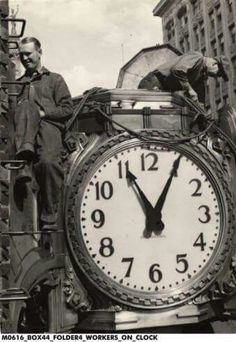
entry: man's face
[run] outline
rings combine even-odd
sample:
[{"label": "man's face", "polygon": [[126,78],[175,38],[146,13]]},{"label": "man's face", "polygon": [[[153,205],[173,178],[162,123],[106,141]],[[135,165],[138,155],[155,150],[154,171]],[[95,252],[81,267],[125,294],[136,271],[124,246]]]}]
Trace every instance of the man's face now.
[{"label": "man's face", "polygon": [[218,63],[214,58],[207,58],[206,64],[207,68],[207,75],[211,77],[217,77],[218,75],[219,70]]},{"label": "man's face", "polygon": [[26,69],[30,71],[33,71],[37,69],[41,62],[41,49],[38,50],[35,46],[33,42],[29,42],[31,43],[21,44],[19,48],[20,54],[20,58],[21,62],[25,68]]}]

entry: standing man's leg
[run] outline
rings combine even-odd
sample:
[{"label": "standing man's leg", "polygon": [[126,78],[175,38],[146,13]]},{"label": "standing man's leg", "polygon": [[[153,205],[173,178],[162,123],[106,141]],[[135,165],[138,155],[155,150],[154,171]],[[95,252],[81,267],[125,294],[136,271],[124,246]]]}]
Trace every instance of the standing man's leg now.
[{"label": "standing man's leg", "polygon": [[39,186],[39,212],[41,224],[41,229],[55,229],[58,215],[58,207],[60,199],[61,189],[63,182],[63,171],[61,157],[62,147],[63,149],[62,140],[62,135],[60,129],[47,121],[42,120],[40,123],[40,129],[37,138],[37,160],[34,165],[35,177]]},{"label": "standing man's leg", "polygon": [[25,99],[18,104],[16,109],[14,121],[15,125],[15,135],[16,155],[18,159],[23,159],[27,160],[32,158],[35,152],[35,148],[36,138],[39,128],[40,118],[39,111],[37,105],[32,101]]}]

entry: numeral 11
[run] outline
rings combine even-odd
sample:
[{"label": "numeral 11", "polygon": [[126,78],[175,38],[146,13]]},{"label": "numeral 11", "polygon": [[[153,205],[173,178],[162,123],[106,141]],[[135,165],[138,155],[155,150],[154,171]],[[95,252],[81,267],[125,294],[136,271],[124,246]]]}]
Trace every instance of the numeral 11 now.
[{"label": "numeral 11", "polygon": [[123,179],[121,178],[126,177],[127,172],[129,169],[129,161],[124,162],[120,161],[118,163],[118,174],[120,179]]}]

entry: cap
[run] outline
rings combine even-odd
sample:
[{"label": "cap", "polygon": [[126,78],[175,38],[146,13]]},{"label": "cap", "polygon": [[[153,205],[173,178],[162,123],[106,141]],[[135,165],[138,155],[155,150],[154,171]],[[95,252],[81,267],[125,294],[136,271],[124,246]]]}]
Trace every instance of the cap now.
[{"label": "cap", "polygon": [[229,71],[229,63],[228,59],[224,56],[220,56],[215,58],[218,64],[219,70],[218,75],[222,77],[225,81],[229,81],[228,75]]}]

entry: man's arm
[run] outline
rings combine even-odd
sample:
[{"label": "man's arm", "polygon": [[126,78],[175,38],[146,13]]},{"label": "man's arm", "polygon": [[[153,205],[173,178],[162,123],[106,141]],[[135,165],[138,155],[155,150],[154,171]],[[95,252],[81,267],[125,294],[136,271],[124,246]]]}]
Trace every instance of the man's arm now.
[{"label": "man's arm", "polygon": [[52,83],[53,87],[52,91],[53,91],[54,104],[48,99],[43,99],[41,104],[43,108],[40,111],[40,116],[43,117],[53,120],[58,121],[56,120],[61,121],[68,120],[73,114],[73,105],[70,92],[68,88],[66,83],[61,75],[57,74],[52,75],[50,76],[54,78]]}]

